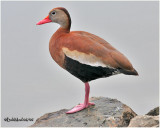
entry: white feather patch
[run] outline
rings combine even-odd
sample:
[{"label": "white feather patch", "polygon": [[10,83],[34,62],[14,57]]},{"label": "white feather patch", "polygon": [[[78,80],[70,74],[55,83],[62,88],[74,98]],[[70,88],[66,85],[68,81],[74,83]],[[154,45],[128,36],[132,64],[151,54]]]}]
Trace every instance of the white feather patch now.
[{"label": "white feather patch", "polygon": [[98,66],[96,67],[100,66],[103,67],[107,67],[111,68],[111,67],[103,63],[101,59],[92,54],[87,54],[80,52],[79,52],[75,50],[71,51],[67,48],[62,48],[62,49],[66,56],[67,56],[83,64],[89,65],[92,66]]},{"label": "white feather patch", "polygon": [[120,74],[120,71],[117,70],[117,71],[112,72],[112,75]]}]

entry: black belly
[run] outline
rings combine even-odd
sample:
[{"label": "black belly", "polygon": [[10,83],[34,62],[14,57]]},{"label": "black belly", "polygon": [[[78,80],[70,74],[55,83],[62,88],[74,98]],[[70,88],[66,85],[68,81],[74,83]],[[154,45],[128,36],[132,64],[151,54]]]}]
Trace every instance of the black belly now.
[{"label": "black belly", "polygon": [[114,72],[118,72],[118,69],[109,68],[105,67],[100,67],[102,66],[97,67],[84,64],[81,63],[66,56],[65,55],[65,59],[64,63],[65,69],[73,75],[78,78],[82,81],[85,82],[89,82],[89,81],[104,77],[108,77],[114,74],[116,73]]}]

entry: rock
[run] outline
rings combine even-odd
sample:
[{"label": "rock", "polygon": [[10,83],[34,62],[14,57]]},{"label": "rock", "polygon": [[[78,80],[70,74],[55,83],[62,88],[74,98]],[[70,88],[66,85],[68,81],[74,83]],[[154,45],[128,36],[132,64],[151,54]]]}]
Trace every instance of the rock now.
[{"label": "rock", "polygon": [[137,116],[131,120],[130,125],[129,123],[129,127],[159,127],[159,116],[152,116],[144,115],[141,115]]},{"label": "rock", "polygon": [[159,113],[159,107],[157,107],[155,108],[147,113],[147,114],[142,116],[142,115],[137,116],[133,118],[130,122],[129,127],[159,127],[159,115],[158,117]]},{"label": "rock", "polygon": [[126,105],[119,101],[115,99],[100,97],[94,97],[89,100],[95,103],[95,106],[91,106],[88,108],[79,112],[72,114],[66,114],[65,112],[69,111],[67,109],[63,109],[59,111],[50,113],[48,113],[37,119],[36,122],[30,127],[101,127],[99,126],[106,127],[125,127],[129,125],[131,119],[135,117],[137,114],[130,108]]},{"label": "rock", "polygon": [[157,107],[147,113],[146,115],[155,116],[159,115],[159,107]]}]

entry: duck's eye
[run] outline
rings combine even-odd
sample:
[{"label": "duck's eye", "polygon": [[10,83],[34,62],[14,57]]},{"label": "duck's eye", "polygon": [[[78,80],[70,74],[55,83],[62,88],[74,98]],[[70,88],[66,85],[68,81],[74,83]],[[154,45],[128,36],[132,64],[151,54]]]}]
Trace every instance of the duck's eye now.
[{"label": "duck's eye", "polygon": [[56,13],[57,12],[52,12],[52,15],[55,15]]}]

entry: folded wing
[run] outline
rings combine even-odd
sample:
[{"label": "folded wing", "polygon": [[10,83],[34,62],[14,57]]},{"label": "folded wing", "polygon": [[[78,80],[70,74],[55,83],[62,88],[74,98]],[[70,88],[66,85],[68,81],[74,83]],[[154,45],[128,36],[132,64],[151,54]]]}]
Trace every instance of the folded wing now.
[{"label": "folded wing", "polygon": [[119,69],[122,73],[130,75],[138,75],[138,74],[129,61],[126,57],[112,46],[107,42],[101,38],[92,34],[85,32],[80,31],[70,32],[70,36],[66,36],[65,41],[65,43],[63,43],[62,50],[65,55],[70,58],[79,62],[80,63],[88,65],[95,67],[106,67],[114,69]]}]

